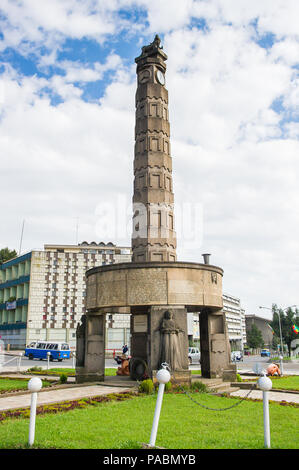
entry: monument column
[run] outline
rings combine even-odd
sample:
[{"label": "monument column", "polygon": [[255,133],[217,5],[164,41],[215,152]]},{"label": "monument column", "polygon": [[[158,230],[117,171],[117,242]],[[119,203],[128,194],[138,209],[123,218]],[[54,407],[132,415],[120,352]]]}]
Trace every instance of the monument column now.
[{"label": "monument column", "polygon": [[165,86],[165,77],[167,56],[160,46],[160,40],[157,35],[152,44],[143,47],[141,55],[135,59],[137,66],[136,114],[135,137],[134,178],[133,213],[133,229],[132,240],[133,262],[156,261],[176,261],[176,235],[174,229],[174,212],[173,205],[174,199],[172,177],[172,161],[170,149],[170,130],[168,110],[168,92]]}]

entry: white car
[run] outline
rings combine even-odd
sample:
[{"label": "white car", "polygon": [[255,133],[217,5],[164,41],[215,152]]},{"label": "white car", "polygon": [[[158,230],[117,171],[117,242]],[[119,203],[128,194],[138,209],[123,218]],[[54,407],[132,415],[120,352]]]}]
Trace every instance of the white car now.
[{"label": "white car", "polygon": [[243,359],[243,355],[241,351],[233,351],[231,354],[231,361],[235,362],[238,361],[242,361]]},{"label": "white car", "polygon": [[198,363],[200,363],[200,352],[199,348],[193,347],[189,347],[188,354],[189,364]]}]

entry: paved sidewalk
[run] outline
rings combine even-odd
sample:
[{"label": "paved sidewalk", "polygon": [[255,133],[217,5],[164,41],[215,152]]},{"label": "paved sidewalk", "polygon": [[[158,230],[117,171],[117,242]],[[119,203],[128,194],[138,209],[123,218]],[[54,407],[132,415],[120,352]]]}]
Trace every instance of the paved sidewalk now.
[{"label": "paved sidewalk", "polygon": [[[270,391],[269,390],[268,395],[270,401],[275,401],[279,402],[283,401],[287,402],[298,403],[299,405],[299,393],[295,393],[279,392]],[[253,390],[250,394],[248,398],[257,399],[263,400],[263,392],[260,390]],[[240,389],[235,392],[231,392],[230,396],[235,397],[243,397],[247,395],[249,391],[248,389]]]},{"label": "paved sidewalk", "polygon": [[[118,393],[132,390],[130,386],[127,388],[123,387],[100,385],[93,385],[89,386],[81,386],[57,390],[38,392],[37,406],[46,404],[62,402],[63,401],[77,400],[83,398],[110,394],[111,393]],[[0,398],[0,411],[11,409],[23,408],[30,407],[31,399],[31,394],[26,394]]]}]

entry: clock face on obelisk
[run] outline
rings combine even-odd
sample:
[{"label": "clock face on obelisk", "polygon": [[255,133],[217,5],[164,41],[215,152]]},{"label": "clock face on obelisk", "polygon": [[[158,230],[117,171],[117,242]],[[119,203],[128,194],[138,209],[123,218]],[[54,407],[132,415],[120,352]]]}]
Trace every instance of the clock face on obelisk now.
[{"label": "clock face on obelisk", "polygon": [[161,85],[164,85],[165,83],[165,77],[162,71],[160,70],[159,69],[156,73],[156,77],[158,81]]}]

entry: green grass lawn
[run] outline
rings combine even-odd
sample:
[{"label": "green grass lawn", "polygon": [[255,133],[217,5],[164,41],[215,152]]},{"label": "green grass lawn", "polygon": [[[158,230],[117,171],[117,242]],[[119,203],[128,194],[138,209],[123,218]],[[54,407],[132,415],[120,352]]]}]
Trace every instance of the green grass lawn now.
[{"label": "green grass lawn", "polygon": [[[12,379],[8,378],[0,377],[0,394],[6,392],[16,391],[23,390],[28,390],[28,384],[29,378],[28,380],[20,379]],[[50,382],[43,380],[43,387],[46,387],[50,385]]]},{"label": "green grass lawn", "polygon": [[272,387],[275,389],[294,390],[299,391],[299,376],[290,376],[286,377],[271,377],[272,383]]},{"label": "green grass lawn", "polygon": [[[49,370],[45,369],[40,370],[36,370],[30,371],[32,370],[27,370],[27,373],[31,375],[45,375],[60,376],[61,374],[65,374],[70,377],[75,376],[75,369],[73,368],[50,368]],[[105,375],[107,376],[111,376],[116,375],[116,370],[118,369],[112,368],[106,368],[105,371]]]},{"label": "green grass lawn", "polygon": [[[272,389],[288,390],[299,391],[299,376],[284,376],[282,377],[276,376],[272,377],[270,377],[272,381]],[[249,382],[252,383],[257,381],[257,379],[246,379],[248,380],[243,380],[243,383]]]},{"label": "green grass lawn", "polygon": [[[55,414],[37,415],[36,422],[35,448],[69,448],[78,449],[95,448],[100,449],[139,448],[141,444],[149,442],[157,394],[132,398],[121,402],[112,402],[89,405],[85,408]],[[156,444],[158,446],[170,449],[258,449],[264,447],[263,415],[263,402],[244,401],[238,406],[226,411],[211,411],[198,406],[185,395],[169,393],[164,395]],[[284,449],[298,448],[299,436],[298,408],[270,403],[271,448]],[[0,423],[0,448],[27,448],[29,422],[29,418],[10,418]],[[240,399],[213,396],[205,394],[191,394],[200,403],[213,408],[226,408]]]}]

